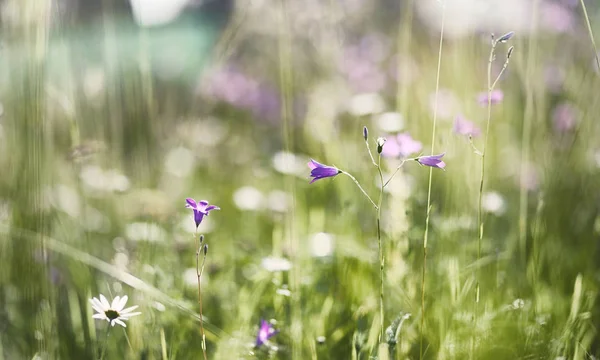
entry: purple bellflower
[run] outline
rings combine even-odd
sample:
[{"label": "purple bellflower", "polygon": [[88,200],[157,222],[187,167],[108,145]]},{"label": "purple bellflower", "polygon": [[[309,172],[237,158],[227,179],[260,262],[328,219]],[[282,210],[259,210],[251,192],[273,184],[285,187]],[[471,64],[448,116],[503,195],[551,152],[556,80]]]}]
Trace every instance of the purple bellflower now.
[{"label": "purple bellflower", "polygon": [[440,159],[446,154],[444,153],[441,154],[437,155],[422,156],[416,159],[416,161],[423,165],[438,168],[444,170],[445,166],[446,166],[445,162]]},{"label": "purple bellflower", "polygon": [[[491,104],[494,105],[498,104],[502,102],[504,97],[502,90],[496,89],[491,92]],[[488,92],[486,91],[487,92],[482,92],[477,95],[477,101],[481,106],[486,107],[487,107],[488,103]]]},{"label": "purple bellflower", "polygon": [[256,347],[258,347],[264,344],[272,337],[276,335],[279,331],[275,330],[271,324],[265,320],[261,319],[260,326],[256,339]]},{"label": "purple bellflower", "polygon": [[334,167],[325,165],[318,162],[312,159],[308,162],[308,166],[311,170],[311,175],[313,178],[310,183],[311,184],[318,180],[329,177],[334,177],[342,172],[340,170]]},{"label": "purple bellflower", "polygon": [[208,204],[210,203],[206,200],[202,200],[198,202],[191,198],[186,198],[186,208],[192,209],[194,214],[194,218],[197,228],[202,221],[204,216],[208,216],[210,211],[215,210],[221,210],[218,206]]},{"label": "purple bellflower", "polygon": [[419,152],[422,148],[422,143],[418,141],[413,139],[408,133],[400,133],[394,137],[390,137],[387,141],[385,145],[381,154],[385,157],[400,157],[405,158],[411,154]]}]

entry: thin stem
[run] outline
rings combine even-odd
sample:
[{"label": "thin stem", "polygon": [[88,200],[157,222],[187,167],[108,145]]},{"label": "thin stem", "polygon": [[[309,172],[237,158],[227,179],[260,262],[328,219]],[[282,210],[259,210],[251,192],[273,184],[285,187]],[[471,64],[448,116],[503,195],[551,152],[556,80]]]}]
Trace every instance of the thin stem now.
[{"label": "thin stem", "polygon": [[375,161],[374,156],[373,158],[372,152],[369,145],[368,140],[365,140],[365,144],[368,151],[370,157],[373,164],[373,165],[377,167],[378,165]]},{"label": "thin stem", "polygon": [[[486,130],[484,144],[481,154],[481,174],[479,190],[478,207],[478,229],[479,227],[478,244],[477,261],[481,260],[481,250],[484,230],[482,204],[483,194],[483,190],[485,175],[485,157],[488,145],[491,114],[491,102],[493,87],[491,78],[492,66],[495,54],[495,49],[497,44],[495,40],[493,40],[490,52],[487,70],[488,98]],[[476,304],[478,304],[480,300],[480,286],[478,276],[476,273]]]},{"label": "thin stem", "polygon": [[133,352],[133,348],[131,344],[130,340],[127,334],[127,332],[125,328],[123,328],[125,338],[131,351]]},{"label": "thin stem", "polygon": [[384,269],[385,261],[383,248],[382,244],[381,233],[381,209],[385,185],[383,179],[383,174],[381,168],[381,154],[379,154],[378,159],[377,167],[381,185],[377,208],[377,231],[378,243],[380,262],[380,321],[381,325],[380,332],[380,337],[379,342],[383,341],[384,337]]},{"label": "thin stem", "polygon": [[101,352],[100,359],[101,360],[103,360],[105,355],[107,346],[108,344],[108,340],[110,329],[110,327],[107,327],[105,339],[104,345]]},{"label": "thin stem", "polygon": [[349,173],[342,170],[340,170],[341,173],[351,178],[361,191],[368,199],[377,210],[378,208],[378,206],[371,198],[367,193],[356,179],[356,178]]},{"label": "thin stem", "polygon": [[202,341],[201,345],[202,345],[203,356],[205,360],[207,360],[206,345],[206,339],[203,324],[203,308],[201,288],[201,278],[204,270],[204,266],[206,258],[206,253],[204,255],[201,267],[200,266],[199,258],[202,244],[201,243],[196,230],[195,234],[196,244],[196,267],[198,286],[198,299],[200,315],[200,326]]},{"label": "thin stem", "polygon": [[407,159],[403,159],[401,162],[397,167],[388,180],[384,183],[384,186],[385,188],[394,177],[403,165],[408,161],[413,161],[417,159],[415,158],[409,158]]},{"label": "thin stem", "polygon": [[580,0],[580,4],[581,4],[588,31],[595,55],[596,64],[598,68],[598,72],[600,72],[600,60],[597,48],[595,42],[591,25],[587,11],[584,1],[585,0]]},{"label": "thin stem", "polygon": [[[423,254],[422,277],[421,307],[420,340],[420,359],[423,359],[423,344],[425,325],[425,281],[426,269],[427,247],[428,238],[431,207],[431,192],[432,186],[433,168],[430,167],[429,172],[427,205],[427,209],[423,245]],[[435,138],[436,134],[437,114],[437,109],[439,93],[439,88],[441,68],[442,55],[445,20],[446,11],[445,2],[442,5],[442,18],[440,34],[438,57],[436,80],[436,85],[434,107],[433,122],[431,144],[431,154],[435,153],[434,152]]]}]

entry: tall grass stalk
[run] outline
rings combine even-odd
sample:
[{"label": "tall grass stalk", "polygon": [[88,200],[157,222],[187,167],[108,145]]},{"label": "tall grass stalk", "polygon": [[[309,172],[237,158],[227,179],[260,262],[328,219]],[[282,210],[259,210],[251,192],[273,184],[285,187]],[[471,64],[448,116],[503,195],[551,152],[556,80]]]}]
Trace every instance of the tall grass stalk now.
[{"label": "tall grass stalk", "polygon": [[[431,192],[432,186],[433,168],[430,166],[429,171],[427,205],[424,236],[423,243],[423,261],[422,265],[421,296],[421,300],[420,347],[420,359],[423,359],[423,343],[425,327],[425,282],[426,270],[427,248],[428,239],[431,208]],[[436,134],[437,116],[441,67],[443,44],[445,22],[446,10],[445,0],[442,4],[442,17],[440,34],[436,80],[433,121],[431,141],[431,154],[434,153],[435,140]]]},{"label": "tall grass stalk", "polygon": [[203,235],[198,236],[196,231],[195,235],[196,247],[196,267],[198,287],[198,300],[199,306],[200,326],[202,341],[202,348],[204,360],[207,360],[206,345],[206,338],[204,330],[203,321],[203,307],[201,287],[201,279],[203,274],[206,257],[207,252],[203,251],[204,256],[203,257],[202,263],[200,266],[200,253],[202,249],[204,237]]},{"label": "tall grass stalk", "polygon": [[595,42],[593,33],[591,25],[585,4],[584,0],[580,0],[580,2],[582,9],[588,32],[591,41],[595,56],[596,64],[598,68],[598,72],[600,73],[600,60],[597,48]]},{"label": "tall grass stalk", "polygon": [[[296,202],[295,179],[292,175],[287,175],[284,180],[285,189],[291,196],[291,205],[285,220],[285,237],[288,243],[287,245],[292,261],[297,264],[291,269],[289,281],[292,294],[291,299],[291,323],[292,359],[302,359],[302,340],[305,335],[302,331],[302,304],[300,279],[302,275],[302,268],[299,264],[301,253],[301,249],[296,232],[296,218],[295,214]],[[279,0],[278,46],[279,76],[282,128],[282,136],[285,151],[290,152],[294,150],[292,119],[292,96],[293,92],[292,59],[292,29],[290,25],[290,17],[285,0]]]},{"label": "tall grass stalk", "polygon": [[519,213],[519,245],[524,265],[526,261],[526,245],[528,214],[528,189],[524,186],[526,173],[526,167],[529,162],[533,112],[534,112],[534,88],[535,80],[533,70],[535,63],[535,56],[536,50],[535,43],[535,30],[537,27],[537,13],[539,0],[534,0],[531,19],[531,32],[534,36],[531,36],[528,41],[525,75],[526,100],[525,104],[523,125],[522,132],[522,147],[520,173]]},{"label": "tall grass stalk", "polygon": [[377,166],[378,173],[380,180],[380,192],[378,200],[377,209],[377,233],[379,253],[380,267],[380,334],[379,343],[381,344],[384,339],[385,324],[384,321],[385,320],[384,313],[384,273],[385,259],[381,236],[381,210],[384,191],[385,185],[381,168],[381,155],[379,152]]}]

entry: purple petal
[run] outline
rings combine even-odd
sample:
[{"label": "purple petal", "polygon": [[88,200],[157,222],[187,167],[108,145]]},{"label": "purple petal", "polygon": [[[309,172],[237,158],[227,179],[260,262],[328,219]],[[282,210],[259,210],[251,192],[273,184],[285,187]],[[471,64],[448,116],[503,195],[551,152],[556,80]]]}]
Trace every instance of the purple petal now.
[{"label": "purple petal", "polygon": [[205,210],[208,216],[208,212],[212,210],[219,210],[221,209],[217,206],[213,205],[210,205],[206,207]]},{"label": "purple petal", "polygon": [[191,198],[187,198],[186,201],[186,208],[190,208],[195,209],[197,205],[196,201],[195,200]]}]

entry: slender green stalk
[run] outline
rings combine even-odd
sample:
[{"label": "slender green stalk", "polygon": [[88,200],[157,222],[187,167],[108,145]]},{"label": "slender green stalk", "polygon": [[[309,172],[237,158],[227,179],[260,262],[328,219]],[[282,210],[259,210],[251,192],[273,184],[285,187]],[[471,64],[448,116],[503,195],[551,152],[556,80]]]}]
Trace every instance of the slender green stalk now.
[{"label": "slender green stalk", "polygon": [[206,257],[206,252],[204,252],[203,260],[201,266],[199,259],[201,250],[202,242],[201,240],[202,236],[198,238],[197,229],[195,233],[196,249],[196,267],[198,287],[198,298],[199,308],[200,322],[200,326],[202,341],[202,348],[204,360],[207,360],[206,345],[206,338],[204,330],[203,321],[203,308],[201,288],[201,279],[203,274]]},{"label": "slender green stalk", "polygon": [[[422,288],[421,295],[421,300],[420,347],[420,359],[423,359],[423,344],[425,325],[425,280],[426,270],[427,248],[429,229],[431,206],[431,192],[432,186],[433,168],[430,167],[429,172],[427,206],[423,246],[422,282],[421,283]],[[436,133],[437,115],[437,109],[439,93],[439,88],[441,69],[441,65],[444,33],[446,9],[445,2],[442,5],[442,18],[440,34],[438,57],[436,80],[436,84],[433,121],[431,143],[431,154],[434,154],[434,149]]]},{"label": "slender green stalk", "polygon": [[340,170],[341,173],[347,176],[353,180],[353,181],[361,191],[367,198],[375,208],[375,209],[379,209],[379,207],[371,198],[357,180],[356,178],[349,173],[342,170]]},{"label": "slender green stalk", "polygon": [[533,68],[536,62],[535,33],[537,26],[537,12],[539,0],[534,0],[533,5],[530,30],[533,35],[529,37],[528,42],[525,75],[525,82],[526,98],[522,131],[521,147],[522,147],[520,170],[519,216],[519,243],[521,255],[521,259],[524,265],[527,261],[526,256],[526,247],[528,216],[528,191],[524,185],[526,173],[526,167],[529,162],[530,154],[530,147],[533,115],[534,111],[534,97],[535,77],[533,73]]},{"label": "slender green stalk", "polygon": [[[488,145],[491,114],[491,102],[493,87],[491,77],[492,65],[495,54],[495,49],[497,44],[495,40],[493,40],[489,56],[487,70],[487,83],[488,93],[487,116],[485,137],[484,142],[484,146],[481,152],[481,173],[478,202],[478,242],[477,261],[479,262],[481,258],[481,251],[483,235],[484,231],[482,202],[483,196],[483,191],[485,175],[485,158]],[[478,273],[476,274],[476,304],[478,304],[480,300],[480,286]],[[478,266],[475,271],[478,272]]]},{"label": "slender green stalk", "polygon": [[586,21],[587,28],[593,48],[595,56],[596,64],[598,67],[598,71],[600,74],[600,60],[597,48],[595,42],[593,33],[591,25],[587,11],[584,0],[580,0],[580,2],[582,9],[585,21]]},{"label": "slender green stalk", "polygon": [[101,354],[100,356],[100,360],[103,360],[106,353],[106,349],[108,345],[108,340],[110,331],[110,327],[108,325],[107,328],[106,332],[104,345],[102,348]]},{"label": "slender green stalk", "polygon": [[127,334],[127,332],[125,328],[123,328],[123,330],[125,338],[130,350],[133,352],[133,347],[129,338]]},{"label": "slender green stalk", "polygon": [[384,322],[384,272],[385,260],[381,236],[381,209],[385,185],[383,180],[383,176],[381,168],[381,154],[379,154],[378,159],[377,167],[381,185],[379,197],[377,207],[377,232],[379,253],[380,265],[380,333],[379,344],[384,340],[384,331],[385,327]]}]

